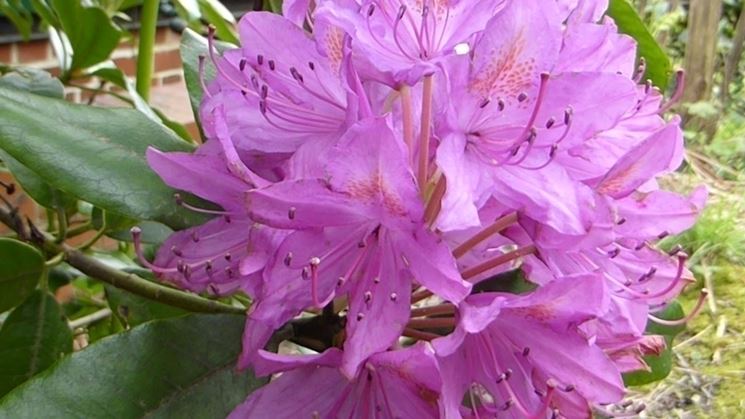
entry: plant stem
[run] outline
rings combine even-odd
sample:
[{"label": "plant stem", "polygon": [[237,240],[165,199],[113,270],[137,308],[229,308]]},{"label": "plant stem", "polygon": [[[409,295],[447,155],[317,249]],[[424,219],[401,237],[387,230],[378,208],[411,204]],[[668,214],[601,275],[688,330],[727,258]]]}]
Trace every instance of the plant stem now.
[{"label": "plant stem", "polygon": [[155,37],[159,6],[159,0],[144,0],[141,11],[141,15],[137,64],[136,81],[136,90],[145,101],[149,101],[150,88],[153,69]]},{"label": "plant stem", "polygon": [[404,139],[410,154],[410,158],[414,161],[415,151],[414,138],[413,109],[411,95],[409,86],[404,85],[399,89],[401,100]]}]

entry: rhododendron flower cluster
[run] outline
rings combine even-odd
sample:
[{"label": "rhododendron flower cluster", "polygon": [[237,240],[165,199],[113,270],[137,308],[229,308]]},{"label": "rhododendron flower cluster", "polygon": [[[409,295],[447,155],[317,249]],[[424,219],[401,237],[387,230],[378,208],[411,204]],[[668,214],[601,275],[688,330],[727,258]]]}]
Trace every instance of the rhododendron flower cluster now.
[{"label": "rhododendron flower cluster", "polygon": [[[211,44],[208,59],[217,69],[215,80],[205,80],[200,113],[207,140],[194,154],[148,151],[149,164],[170,185],[220,205],[220,211],[186,207],[217,216],[206,224],[173,234],[149,265],[161,279],[193,291],[225,296],[240,290],[252,298],[238,366],[262,375],[280,374],[235,409],[233,418],[387,418],[584,417],[624,398],[622,373],[647,369],[643,356],[664,350],[664,338],[644,333],[648,322],[666,322],[651,315],[674,298],[693,280],[682,251],[662,252],[654,243],[691,227],[707,196],[702,188],[685,197],[661,189],[656,179],[682,164],[683,140],[678,117],[663,116],[671,103],[643,77],[645,67],[636,65],[636,44],[604,16],[608,0],[284,0],[285,16],[250,12],[240,21],[241,46],[218,55]],[[305,348],[300,353],[275,350],[283,335]],[[507,286],[518,274],[528,286],[519,292]]]}]

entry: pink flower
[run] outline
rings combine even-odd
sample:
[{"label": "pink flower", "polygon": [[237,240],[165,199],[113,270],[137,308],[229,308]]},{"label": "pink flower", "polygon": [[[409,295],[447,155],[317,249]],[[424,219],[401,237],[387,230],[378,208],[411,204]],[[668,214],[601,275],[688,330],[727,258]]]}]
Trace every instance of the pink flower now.
[{"label": "pink flower", "polygon": [[315,418],[437,418],[439,394],[442,384],[434,354],[428,345],[418,344],[407,349],[378,353],[366,361],[358,377],[350,381],[335,368],[340,364],[342,356],[340,351],[332,349],[317,357],[307,357],[300,361],[285,361],[280,363],[281,369],[288,370],[270,384],[255,392],[228,417],[232,419],[271,417],[276,419]]}]

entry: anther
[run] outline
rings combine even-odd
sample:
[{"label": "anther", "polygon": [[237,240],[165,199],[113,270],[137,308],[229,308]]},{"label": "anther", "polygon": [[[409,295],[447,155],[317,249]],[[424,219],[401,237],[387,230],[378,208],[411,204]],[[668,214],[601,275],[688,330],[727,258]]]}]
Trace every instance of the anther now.
[{"label": "anther", "polygon": [[479,105],[479,107],[483,109],[484,108],[490,103],[491,99],[489,98],[484,98]]},{"label": "anther", "polygon": [[571,384],[566,386],[560,389],[563,391],[566,392],[571,392],[575,390],[575,386]]},{"label": "anther", "polygon": [[191,240],[195,243],[199,242],[199,237],[196,232],[197,231],[192,231],[191,234]]},{"label": "anther", "polygon": [[375,277],[373,280],[373,281],[375,284],[379,284],[381,280],[380,277]]},{"label": "anther", "polygon": [[315,64],[311,61],[312,62],[308,62],[308,66],[311,71],[315,71]]},{"label": "anther", "polygon": [[302,279],[306,280],[310,279],[310,268],[306,266],[301,270],[301,275]]},{"label": "anther", "polygon": [[499,408],[502,411],[506,411],[510,409],[515,403],[515,401],[514,400],[510,398],[511,399],[507,399],[503,405]]},{"label": "anther", "polygon": [[619,247],[617,247],[612,250],[607,252],[608,256],[612,259],[616,257],[620,254],[621,250]]},{"label": "anther", "polygon": [[232,258],[231,252],[230,254],[229,252],[224,255],[224,259],[228,262],[230,262]]},{"label": "anther", "polygon": [[242,58],[239,62],[239,69],[242,73],[244,71],[247,63],[247,60],[244,58]]},{"label": "anther", "polygon": [[295,67],[291,67],[290,69],[290,73],[295,80],[301,83],[303,83],[304,80],[302,76]]},{"label": "anther", "polygon": [[171,250],[172,253],[178,257],[183,257],[183,253],[175,246],[172,246],[170,250]]},{"label": "anther", "polygon": [[627,221],[626,218],[622,218],[624,217],[620,218],[620,219],[616,221],[616,225],[622,225]]},{"label": "anther", "polygon": [[642,249],[648,245],[647,241],[643,241],[636,246],[635,246],[634,250],[638,251]]},{"label": "anther", "polygon": [[546,122],[545,126],[548,130],[549,129],[554,125],[556,121],[554,117],[552,117]]},{"label": "anther", "polygon": [[530,352],[530,348],[529,347],[525,347],[522,352],[522,356],[526,357],[528,356]]},{"label": "anther", "polygon": [[363,313],[358,313],[356,317],[357,321],[359,321],[363,320],[365,316],[364,315]]},{"label": "anther", "polygon": [[567,125],[571,122],[573,114],[573,108],[570,106],[565,109],[564,116],[564,124]]},{"label": "anther", "polygon": [[366,303],[370,303],[372,299],[372,294],[370,291],[366,291],[364,294],[364,302]]},{"label": "anther", "polygon": [[345,282],[345,278],[342,276],[340,276],[337,281],[337,287],[341,287]]},{"label": "anther", "polygon": [[497,103],[498,105],[498,109],[499,111],[503,111],[505,108],[505,104],[504,100],[500,98]]},{"label": "anther", "polygon": [[678,244],[674,246],[668,253],[670,256],[674,256],[683,251],[683,247],[679,244]]},{"label": "anther", "polygon": [[396,20],[401,20],[404,16],[405,14],[407,9],[405,5],[401,5],[401,6],[399,9]]},{"label": "anther", "polygon": [[274,71],[276,67],[274,60],[268,60],[268,63],[270,70]]},{"label": "anther", "polygon": [[396,302],[398,298],[397,294],[395,293],[391,293],[390,296],[390,300],[394,302]]},{"label": "anther", "polygon": [[657,238],[661,240],[670,235],[671,234],[667,231],[664,231],[658,235]]},{"label": "anther", "polygon": [[234,275],[234,272],[232,268],[230,267],[226,267],[225,269],[225,273],[226,273],[228,277],[232,279]]},{"label": "anther", "polygon": [[4,187],[8,195],[12,195],[16,191],[16,187],[14,183],[7,183],[0,181],[0,186]]},{"label": "anther", "polygon": [[262,85],[260,91],[260,95],[261,99],[266,99],[268,95],[268,86],[266,85]]},{"label": "anther", "polygon": [[292,252],[288,252],[285,257],[284,260],[284,264],[289,267],[292,261],[293,255],[293,253]]},{"label": "anther", "polygon": [[525,92],[521,92],[517,97],[518,102],[524,102],[528,97],[528,96]]},{"label": "anther", "polygon": [[260,54],[258,54],[257,57],[257,64],[259,65],[263,65],[264,60],[264,56]]},{"label": "anther", "polygon": [[296,215],[296,207],[290,207],[288,211],[288,217],[290,220],[294,220]]},{"label": "anther", "polygon": [[208,286],[208,288],[211,294],[216,295],[220,294],[219,293],[219,290],[215,284],[210,283]]},{"label": "anther", "polygon": [[373,4],[371,4],[368,9],[367,13],[368,17],[371,17],[374,13],[375,9],[375,5]]}]

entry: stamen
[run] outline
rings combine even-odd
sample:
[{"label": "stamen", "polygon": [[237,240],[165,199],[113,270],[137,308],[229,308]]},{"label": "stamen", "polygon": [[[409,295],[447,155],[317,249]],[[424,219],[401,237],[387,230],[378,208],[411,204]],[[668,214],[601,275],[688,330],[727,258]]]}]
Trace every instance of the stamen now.
[{"label": "stamen", "polygon": [[687,323],[699,314],[709,293],[707,289],[705,288],[701,290],[699,297],[695,306],[691,312],[683,318],[675,320],[667,320],[659,318],[651,314],[648,315],[648,318],[652,321],[658,324],[668,326],[678,326],[683,325]]},{"label": "stamen", "polygon": [[241,214],[234,212],[230,212],[226,211],[205,209],[193,206],[185,202],[182,197],[178,192],[174,194],[175,203],[180,206],[194,212],[212,215],[227,216],[238,216]]},{"label": "stamen", "polygon": [[211,93],[207,87],[205,79],[205,61],[206,57],[203,55],[198,55],[198,76],[199,80],[203,93],[209,97],[213,97]]},{"label": "stamen", "polygon": [[313,306],[317,308],[321,308],[321,304],[318,297],[318,268],[321,262],[320,258],[314,257],[310,259],[311,283],[311,289]]},{"label": "stamen", "polygon": [[634,77],[634,82],[638,84],[640,83],[643,77],[646,72],[646,60],[644,57],[640,57],[639,64],[636,70],[636,73]]},{"label": "stamen", "polygon": [[426,221],[431,228],[435,221],[442,207],[442,199],[446,192],[446,179],[444,175],[441,175],[438,180],[434,190],[428,201],[425,210],[424,217],[425,223]]},{"label": "stamen", "polygon": [[466,270],[462,272],[462,277],[467,280],[496,267],[519,258],[536,252],[537,248],[533,245],[529,245],[496,257]]},{"label": "stamen", "polygon": [[670,110],[673,106],[679,102],[683,95],[685,87],[685,71],[681,69],[676,72],[676,88],[673,94],[669,100],[659,109],[658,113],[662,114]]},{"label": "stamen", "polygon": [[455,249],[452,254],[456,259],[461,257],[480,243],[497,233],[503,230],[516,222],[517,222],[518,216],[516,212],[513,212],[498,219],[493,223],[468,239]]},{"label": "stamen", "polygon": [[456,309],[454,305],[449,303],[445,303],[440,305],[428,307],[415,308],[411,310],[410,315],[411,318],[431,316],[447,314],[454,314]]}]

